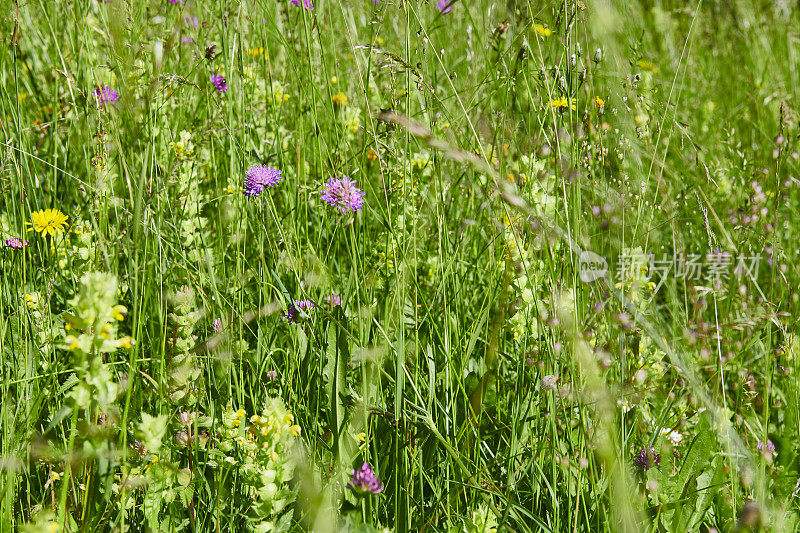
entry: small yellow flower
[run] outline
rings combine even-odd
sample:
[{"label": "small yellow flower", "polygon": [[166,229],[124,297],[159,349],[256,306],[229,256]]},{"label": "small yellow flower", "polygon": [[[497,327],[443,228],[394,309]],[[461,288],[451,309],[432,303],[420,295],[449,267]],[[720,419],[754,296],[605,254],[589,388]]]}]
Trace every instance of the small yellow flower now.
[{"label": "small yellow flower", "polygon": [[124,320],[128,313],[127,308],[122,305],[117,305],[112,308],[112,317],[116,320],[120,322]]},{"label": "small yellow flower", "polygon": [[151,467],[155,464],[159,462],[159,460],[158,456],[154,456],[151,463],[144,469],[144,473],[147,473]]},{"label": "small yellow flower", "polygon": [[345,92],[340,92],[340,93],[333,95],[332,100],[333,104],[339,106],[343,106],[347,105],[347,96],[343,93]]},{"label": "small yellow flower", "polygon": [[231,185],[230,185],[224,189],[223,192],[226,194],[232,194],[234,191],[234,187]]},{"label": "small yellow flower", "polygon": [[261,417],[258,415],[252,415],[250,418],[250,422],[254,424],[260,424],[261,420]]},{"label": "small yellow flower", "polygon": [[644,59],[637,61],[638,66],[645,70],[655,73],[659,72],[659,67],[652,62]]},{"label": "small yellow flower", "polygon": [[300,426],[298,425],[294,425],[290,427],[290,431],[293,436],[297,436],[300,434],[301,430]]},{"label": "small yellow flower", "polygon": [[122,348],[129,349],[131,349],[135,344],[135,340],[131,337],[129,335],[118,340],[118,346]]},{"label": "small yellow flower", "polygon": [[550,29],[545,26],[541,24],[535,24],[534,28],[536,32],[545,37],[549,36],[553,33]]},{"label": "small yellow flower", "polygon": [[32,222],[25,223],[33,227],[28,230],[34,230],[39,233],[46,233],[53,237],[58,233],[62,233],[66,225],[66,221],[68,217],[59,210],[55,209],[48,209],[37,211],[32,213]]},{"label": "small yellow flower", "polygon": [[376,161],[378,157],[377,153],[371,148],[367,151],[366,157],[369,163]]},{"label": "small yellow flower", "polygon": [[602,99],[598,96],[595,97],[595,102],[598,107],[603,107],[605,103],[603,99]]},{"label": "small yellow flower", "polygon": [[74,335],[70,335],[65,338],[65,344],[67,344],[68,348],[72,351],[78,348],[79,344],[77,339]]},{"label": "small yellow flower", "polygon": [[334,76],[330,78],[331,83],[335,84],[338,83],[338,78],[335,76]]},{"label": "small yellow flower", "polygon": [[577,110],[576,103],[576,98],[569,100],[565,97],[560,97],[562,98],[554,99],[550,100],[549,106],[554,108],[561,109],[571,108],[573,110]]},{"label": "small yellow flower", "polygon": [[367,437],[365,432],[360,432],[362,433],[357,434],[355,438],[356,438],[356,441],[360,443],[365,443],[366,441],[366,437]]},{"label": "small yellow flower", "polygon": [[235,414],[237,418],[243,418],[246,416],[246,412],[242,409],[238,409]]}]

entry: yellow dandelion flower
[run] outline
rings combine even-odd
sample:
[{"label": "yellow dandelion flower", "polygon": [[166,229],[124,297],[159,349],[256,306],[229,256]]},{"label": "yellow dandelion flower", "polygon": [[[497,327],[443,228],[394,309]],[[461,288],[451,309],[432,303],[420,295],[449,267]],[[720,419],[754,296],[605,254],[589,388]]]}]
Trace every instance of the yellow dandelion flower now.
[{"label": "yellow dandelion flower", "polygon": [[343,106],[347,105],[347,96],[343,93],[345,92],[340,92],[340,93],[333,95],[332,100],[333,104],[339,106]]},{"label": "yellow dandelion flower", "polygon": [[61,233],[65,230],[66,222],[68,217],[58,209],[47,209],[38,211],[32,213],[32,222],[26,222],[27,225],[32,226],[29,231],[34,230],[39,233],[46,233],[53,237],[57,233]]},{"label": "yellow dandelion flower", "polygon": [[545,26],[541,24],[535,24],[534,28],[536,32],[545,37],[549,36],[553,33],[550,29]]}]

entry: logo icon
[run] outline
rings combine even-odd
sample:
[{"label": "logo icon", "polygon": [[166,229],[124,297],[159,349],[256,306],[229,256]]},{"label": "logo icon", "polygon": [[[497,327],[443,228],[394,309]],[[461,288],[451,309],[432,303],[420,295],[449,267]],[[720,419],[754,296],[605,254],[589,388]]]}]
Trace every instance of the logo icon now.
[{"label": "logo icon", "polygon": [[579,276],[582,281],[586,283],[589,283],[605,276],[608,270],[608,265],[606,260],[602,256],[590,251],[582,251],[579,257]]}]

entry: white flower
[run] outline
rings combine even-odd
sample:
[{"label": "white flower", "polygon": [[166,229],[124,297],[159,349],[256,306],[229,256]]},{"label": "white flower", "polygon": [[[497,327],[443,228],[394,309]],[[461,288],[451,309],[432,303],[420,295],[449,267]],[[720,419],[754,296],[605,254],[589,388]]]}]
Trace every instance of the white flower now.
[{"label": "white flower", "polygon": [[671,442],[673,446],[678,446],[682,440],[683,436],[680,432],[666,428],[662,428],[660,434],[668,439]]}]

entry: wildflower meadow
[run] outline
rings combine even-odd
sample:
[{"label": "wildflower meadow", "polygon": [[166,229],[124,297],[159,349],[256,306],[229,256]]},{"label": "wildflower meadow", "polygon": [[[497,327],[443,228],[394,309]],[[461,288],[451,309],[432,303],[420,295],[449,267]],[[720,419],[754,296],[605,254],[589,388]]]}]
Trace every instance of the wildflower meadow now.
[{"label": "wildflower meadow", "polygon": [[800,531],[800,180],[800,3],[788,0],[2,0],[0,15],[0,532],[25,532],[686,532]]}]

